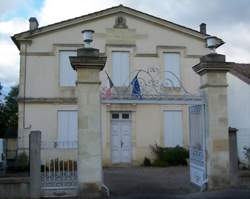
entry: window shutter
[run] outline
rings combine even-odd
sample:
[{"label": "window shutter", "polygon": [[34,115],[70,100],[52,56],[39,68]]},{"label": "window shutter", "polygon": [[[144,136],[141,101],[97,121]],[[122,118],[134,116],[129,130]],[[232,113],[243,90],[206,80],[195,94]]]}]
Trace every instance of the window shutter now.
[{"label": "window shutter", "polygon": [[59,51],[59,59],[60,77],[60,86],[75,86],[75,84],[77,76],[76,71],[74,71],[70,63],[69,56],[76,56],[76,51]]},{"label": "window shutter", "polygon": [[165,73],[165,77],[167,81],[168,79],[170,83],[170,87],[180,87],[180,83],[179,80],[181,79],[180,76],[180,54],[178,53],[164,53],[164,61]]},{"label": "window shutter", "polygon": [[183,146],[183,127],[182,116],[182,112],[180,111],[165,111],[164,114],[164,143],[166,147],[174,147],[178,145],[181,146]]},{"label": "window shutter", "polygon": [[128,86],[129,84],[129,52],[122,52],[114,51],[116,52],[112,52],[112,80],[115,86]]},{"label": "window shutter", "polygon": [[77,111],[58,111],[58,146],[62,148],[74,148],[77,146],[78,126],[78,118]]}]

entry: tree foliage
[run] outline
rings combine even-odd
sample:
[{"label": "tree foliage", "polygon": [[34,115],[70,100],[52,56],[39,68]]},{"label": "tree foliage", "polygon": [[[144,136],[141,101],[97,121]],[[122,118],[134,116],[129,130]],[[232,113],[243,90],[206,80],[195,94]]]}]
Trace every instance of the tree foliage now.
[{"label": "tree foliage", "polygon": [[[18,92],[18,86],[13,86],[7,96],[5,96],[3,101],[0,102],[0,130],[1,136],[7,129],[11,129],[15,130],[17,129],[18,121],[18,106],[17,102]],[[2,95],[1,91],[2,87],[0,87],[0,95]]]}]

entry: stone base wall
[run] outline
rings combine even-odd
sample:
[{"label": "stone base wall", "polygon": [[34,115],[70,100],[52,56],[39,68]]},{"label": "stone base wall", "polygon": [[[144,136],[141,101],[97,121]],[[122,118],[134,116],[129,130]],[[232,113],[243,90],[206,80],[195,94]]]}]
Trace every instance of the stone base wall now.
[{"label": "stone base wall", "polygon": [[29,198],[30,194],[29,187],[30,189],[29,183],[30,185],[29,177],[10,177],[6,178],[0,178],[0,197],[6,199],[16,199]]}]

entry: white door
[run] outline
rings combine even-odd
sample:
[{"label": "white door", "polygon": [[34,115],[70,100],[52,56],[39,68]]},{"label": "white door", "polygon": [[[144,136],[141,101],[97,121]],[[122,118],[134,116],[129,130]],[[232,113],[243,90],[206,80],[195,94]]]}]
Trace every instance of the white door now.
[{"label": "white door", "polygon": [[182,112],[180,111],[164,111],[164,143],[166,147],[170,147],[183,146],[183,127],[182,116]]},{"label": "white door", "polygon": [[[112,142],[111,148],[112,158],[112,163],[130,163],[131,161],[131,125],[130,116],[125,118],[124,119],[124,114],[130,114],[128,113],[112,113],[111,130],[112,138],[111,142]],[[112,116],[115,115],[116,119]]]},{"label": "white door", "polygon": [[115,163],[120,163],[121,151],[121,145],[120,141],[121,143],[120,132],[120,122],[118,120],[114,120],[111,122],[112,140],[112,162]]},{"label": "white door", "polygon": [[121,141],[121,162],[124,163],[129,163],[131,159],[131,122],[126,120],[122,121],[120,121],[120,125]]}]

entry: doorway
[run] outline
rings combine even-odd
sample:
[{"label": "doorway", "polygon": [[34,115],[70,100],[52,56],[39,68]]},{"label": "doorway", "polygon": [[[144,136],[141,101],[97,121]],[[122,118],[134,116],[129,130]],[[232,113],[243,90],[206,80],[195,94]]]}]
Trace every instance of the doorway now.
[{"label": "doorway", "polygon": [[112,112],[111,115],[111,151],[112,163],[114,164],[127,163],[131,163],[132,150],[131,141],[131,124],[132,126],[131,117],[131,113],[129,112]]}]

